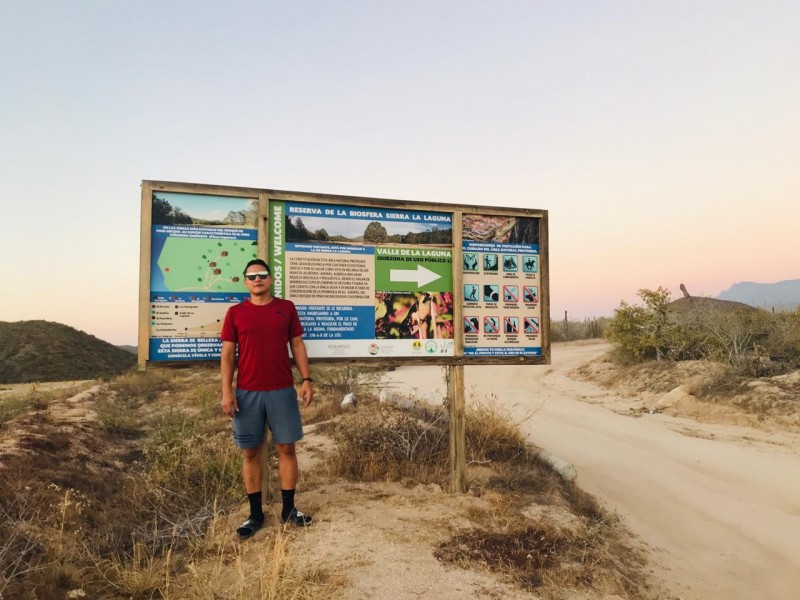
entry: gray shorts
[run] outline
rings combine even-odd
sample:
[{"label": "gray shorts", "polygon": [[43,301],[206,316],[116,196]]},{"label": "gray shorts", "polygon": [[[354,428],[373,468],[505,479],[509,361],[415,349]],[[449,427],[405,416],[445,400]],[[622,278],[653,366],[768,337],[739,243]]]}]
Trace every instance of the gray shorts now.
[{"label": "gray shorts", "polygon": [[302,425],[296,391],[293,385],[279,390],[269,391],[251,391],[236,389],[236,397],[239,409],[232,420],[233,437],[237,446],[242,449],[256,448],[264,442],[265,427],[269,427],[274,444],[292,444],[303,437]]}]

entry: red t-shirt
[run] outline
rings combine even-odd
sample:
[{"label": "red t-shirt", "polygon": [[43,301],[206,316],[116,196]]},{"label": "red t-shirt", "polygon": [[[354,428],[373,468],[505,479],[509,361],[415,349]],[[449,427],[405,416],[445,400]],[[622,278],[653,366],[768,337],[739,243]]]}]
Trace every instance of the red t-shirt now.
[{"label": "red t-shirt", "polygon": [[239,354],[237,388],[250,391],[271,391],[294,385],[287,345],[290,339],[303,335],[303,330],[295,306],[291,301],[273,297],[271,302],[262,306],[253,304],[249,299],[232,307],[227,311],[221,335],[221,340],[237,343]]}]

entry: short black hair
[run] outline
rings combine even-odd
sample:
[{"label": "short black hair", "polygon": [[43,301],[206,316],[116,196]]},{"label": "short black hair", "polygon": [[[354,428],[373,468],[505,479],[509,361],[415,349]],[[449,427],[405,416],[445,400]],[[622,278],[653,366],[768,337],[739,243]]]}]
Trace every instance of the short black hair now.
[{"label": "short black hair", "polygon": [[246,265],[244,269],[243,273],[246,274],[249,267],[253,265],[259,265],[263,267],[268,273],[271,273],[271,270],[268,264],[263,260],[258,258],[249,261]]}]

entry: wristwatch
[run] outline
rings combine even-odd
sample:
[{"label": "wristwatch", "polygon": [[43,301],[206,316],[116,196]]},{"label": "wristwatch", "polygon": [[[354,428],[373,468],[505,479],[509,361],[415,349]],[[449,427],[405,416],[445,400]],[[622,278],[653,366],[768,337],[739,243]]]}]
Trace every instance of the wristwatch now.
[{"label": "wristwatch", "polygon": [[302,382],[308,381],[313,383],[314,380],[310,377],[304,377],[302,380]]}]

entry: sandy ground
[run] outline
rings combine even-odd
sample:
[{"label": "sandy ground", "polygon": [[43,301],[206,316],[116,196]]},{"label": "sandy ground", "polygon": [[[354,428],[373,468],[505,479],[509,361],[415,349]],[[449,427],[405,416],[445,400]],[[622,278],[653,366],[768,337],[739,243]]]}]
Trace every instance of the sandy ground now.
[{"label": "sandy ground", "polygon": [[336,597],[409,600],[423,598],[434,598],[438,600],[460,600],[466,598],[492,598],[514,600],[531,599],[535,596],[501,580],[489,572],[444,565],[434,557],[434,548],[451,537],[453,528],[467,527],[471,524],[462,516],[467,508],[484,506],[483,500],[466,495],[452,495],[433,485],[408,488],[399,484],[385,483],[371,484],[350,484],[343,495],[340,485],[324,486],[304,495],[303,500],[310,505],[317,518],[312,530],[295,532],[293,548],[295,554],[318,565],[324,565],[343,575],[348,584]]},{"label": "sandy ground", "polygon": [[[788,432],[770,432],[732,425],[715,425],[659,414],[646,414],[636,418],[623,414],[631,402],[593,384],[572,379],[567,374],[576,367],[604,353],[608,347],[602,342],[553,345],[552,366],[502,367],[475,366],[466,368],[467,401],[482,401],[494,395],[519,421],[532,442],[568,461],[578,469],[578,484],[614,509],[651,550],[655,573],[675,595],[685,599],[712,600],[800,598],[800,436]],[[441,398],[444,388],[442,369],[434,367],[404,367],[387,374],[387,383],[400,389],[415,388],[417,393],[431,399]]]}]

